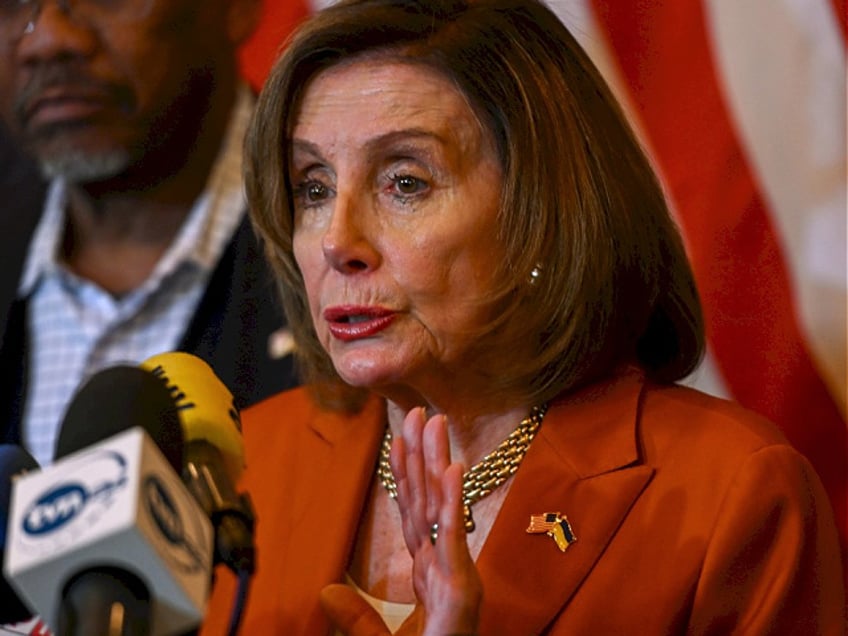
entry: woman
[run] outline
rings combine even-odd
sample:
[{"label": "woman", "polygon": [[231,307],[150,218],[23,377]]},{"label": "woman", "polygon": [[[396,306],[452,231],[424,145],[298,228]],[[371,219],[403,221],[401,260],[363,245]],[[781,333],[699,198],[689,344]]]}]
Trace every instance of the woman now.
[{"label": "woman", "polygon": [[[556,17],[537,0],[355,0],[333,6],[309,20],[288,45],[261,95],[248,143],[248,195],[293,327],[307,388],[282,394],[244,413],[248,465],[245,484],[257,506],[259,565],[244,625],[245,634],[476,633],[484,634],[835,633],[843,628],[843,593],[835,528],[822,488],[812,469],[768,423],[739,407],[672,384],[694,369],[704,350],[701,313],[684,251],[650,167],[596,69]],[[232,581],[217,583],[205,633],[218,633],[232,602]]]}]

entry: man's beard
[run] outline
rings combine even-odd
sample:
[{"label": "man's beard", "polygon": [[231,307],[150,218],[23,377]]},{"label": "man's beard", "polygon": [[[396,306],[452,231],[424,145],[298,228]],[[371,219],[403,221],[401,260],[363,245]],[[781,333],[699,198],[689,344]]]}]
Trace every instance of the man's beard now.
[{"label": "man's beard", "polygon": [[57,87],[71,86],[94,99],[100,100],[105,110],[115,113],[130,114],[134,98],[129,88],[120,84],[97,81],[71,64],[52,64],[39,69],[16,98],[14,105],[14,115],[23,145],[38,161],[43,175],[49,179],[60,177],[76,183],[88,183],[110,179],[122,173],[131,165],[132,153],[121,142],[111,138],[108,132],[96,130],[108,125],[109,121],[52,122],[33,129],[29,127],[29,116],[41,97]]},{"label": "man's beard", "polygon": [[62,148],[55,145],[47,152],[38,152],[38,160],[42,174],[46,179],[62,178],[71,183],[86,183],[102,181],[113,178],[126,170],[131,162],[130,154],[126,149],[117,148],[98,150],[88,150],[71,146]]}]

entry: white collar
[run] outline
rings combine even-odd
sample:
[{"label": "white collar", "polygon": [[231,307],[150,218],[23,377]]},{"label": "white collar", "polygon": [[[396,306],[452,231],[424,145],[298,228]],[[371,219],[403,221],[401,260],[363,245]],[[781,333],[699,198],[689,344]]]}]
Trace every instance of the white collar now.
[{"label": "white collar", "polygon": [[[148,282],[157,281],[181,263],[190,262],[204,270],[211,270],[215,265],[245,213],[246,205],[241,175],[242,163],[242,143],[253,108],[254,98],[249,88],[243,84],[238,91],[228,126],[205,188],[193,205],[179,232],[149,278]],[[61,177],[50,182],[41,218],[32,237],[18,290],[19,297],[24,297],[31,292],[41,277],[54,273],[64,268],[59,258],[65,223],[68,194],[68,184]]]}]

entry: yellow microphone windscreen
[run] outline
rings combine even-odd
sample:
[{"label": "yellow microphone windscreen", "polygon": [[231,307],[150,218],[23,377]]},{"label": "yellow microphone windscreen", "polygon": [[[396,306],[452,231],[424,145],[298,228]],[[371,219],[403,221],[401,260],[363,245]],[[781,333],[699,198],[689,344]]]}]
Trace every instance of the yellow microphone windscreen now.
[{"label": "yellow microphone windscreen", "polygon": [[235,484],[244,468],[244,448],[239,413],[234,404],[233,395],[205,361],[194,355],[183,352],[167,352],[150,357],[139,366],[149,371],[165,383],[176,399],[186,445],[200,439],[221,450],[227,472]]}]

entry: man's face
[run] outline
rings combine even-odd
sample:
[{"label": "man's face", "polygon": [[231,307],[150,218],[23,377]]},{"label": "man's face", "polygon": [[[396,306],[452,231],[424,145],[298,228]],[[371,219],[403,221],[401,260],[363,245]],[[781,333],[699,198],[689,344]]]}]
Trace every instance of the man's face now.
[{"label": "man's face", "polygon": [[[129,171],[143,181],[156,181],[164,171],[178,169],[195,141],[223,70],[232,73],[234,46],[226,29],[227,0],[114,0],[110,3],[84,0],[69,3],[45,0],[31,23],[0,15],[0,114],[25,148],[38,159],[47,176],[61,175],[80,183],[102,181]],[[21,3],[7,2],[10,7]]]}]

